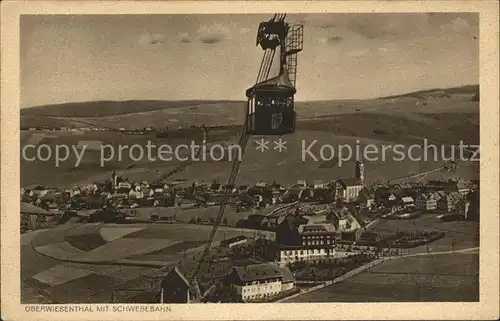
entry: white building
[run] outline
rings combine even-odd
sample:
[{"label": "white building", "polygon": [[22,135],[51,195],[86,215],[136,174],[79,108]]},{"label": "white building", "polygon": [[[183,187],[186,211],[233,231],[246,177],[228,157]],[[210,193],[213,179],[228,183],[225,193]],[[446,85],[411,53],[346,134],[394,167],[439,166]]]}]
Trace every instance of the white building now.
[{"label": "white building", "polygon": [[276,243],[270,246],[266,255],[267,258],[276,262],[281,266],[285,266],[289,264],[302,261],[317,262],[334,258],[335,255],[336,239],[337,234],[334,227],[330,224],[313,224],[309,225],[301,225],[298,230],[300,234],[300,240],[301,244],[294,245],[280,244]]},{"label": "white building", "polygon": [[294,288],[295,279],[289,268],[282,268],[273,263],[263,263],[244,266],[235,266],[227,278],[230,285],[232,295],[246,302],[254,301],[272,297],[277,295],[284,291],[289,290]]},{"label": "white building", "polygon": [[315,248],[313,247],[289,246],[280,246],[276,253],[276,260],[279,266],[283,267],[289,264],[297,262],[305,261],[314,262],[320,261],[329,258],[333,258],[335,255],[335,248],[329,248],[319,247]]}]

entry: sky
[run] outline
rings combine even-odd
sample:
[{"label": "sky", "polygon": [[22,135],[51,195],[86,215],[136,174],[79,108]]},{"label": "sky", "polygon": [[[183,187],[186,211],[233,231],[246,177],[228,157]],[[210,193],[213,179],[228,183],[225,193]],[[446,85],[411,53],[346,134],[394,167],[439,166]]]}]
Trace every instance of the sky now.
[{"label": "sky", "polygon": [[[235,15],[25,15],[21,16],[20,42],[21,58],[21,108],[49,104],[103,100],[140,100],[144,99],[165,100],[220,100],[244,100],[246,89],[255,83],[263,52],[255,43],[258,24],[271,18],[273,14]],[[304,24],[304,50],[298,55],[297,89],[296,100],[305,101],[318,100],[372,98],[432,88],[442,88],[479,83],[479,18],[477,13],[389,13],[337,14],[289,14],[286,19],[290,24]]]}]

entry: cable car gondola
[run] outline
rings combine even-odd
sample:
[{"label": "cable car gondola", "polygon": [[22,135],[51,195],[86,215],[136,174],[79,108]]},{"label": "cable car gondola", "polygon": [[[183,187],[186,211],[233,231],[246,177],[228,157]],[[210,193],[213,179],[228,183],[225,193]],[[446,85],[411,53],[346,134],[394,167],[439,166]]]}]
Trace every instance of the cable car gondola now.
[{"label": "cable car gondola", "polygon": [[[281,135],[295,132],[296,114],[294,110],[294,94],[296,93],[295,82],[297,67],[297,53],[301,51],[303,46],[303,26],[291,26],[284,21],[285,15],[281,14],[266,22],[260,23],[257,35],[257,42],[265,51],[257,79],[257,83],[246,91],[247,101],[246,111],[247,117],[247,134],[254,135]],[[273,62],[275,51],[279,46],[280,66],[279,75],[267,80]]]}]

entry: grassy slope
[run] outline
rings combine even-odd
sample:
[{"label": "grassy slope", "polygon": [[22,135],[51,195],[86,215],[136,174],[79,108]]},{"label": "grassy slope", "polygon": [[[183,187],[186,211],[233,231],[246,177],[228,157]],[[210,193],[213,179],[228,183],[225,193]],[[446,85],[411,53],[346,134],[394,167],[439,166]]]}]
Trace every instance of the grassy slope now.
[{"label": "grassy slope", "polygon": [[140,112],[151,111],[189,106],[203,105],[210,104],[232,102],[225,100],[215,101],[193,100],[174,101],[156,100],[131,100],[129,101],[103,101],[81,102],[47,105],[26,108],[21,110],[21,115],[25,116],[66,117],[97,117],[119,115],[136,113]]}]

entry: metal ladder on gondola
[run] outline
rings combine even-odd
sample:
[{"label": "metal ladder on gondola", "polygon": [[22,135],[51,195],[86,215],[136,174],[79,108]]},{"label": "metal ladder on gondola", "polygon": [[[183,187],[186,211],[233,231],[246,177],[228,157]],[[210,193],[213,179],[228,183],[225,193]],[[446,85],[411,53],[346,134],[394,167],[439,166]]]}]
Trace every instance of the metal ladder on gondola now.
[{"label": "metal ladder on gondola", "polygon": [[293,25],[290,29],[287,37],[285,42],[287,66],[289,78],[295,88],[296,84],[297,64],[297,53],[303,50],[303,25]]}]

